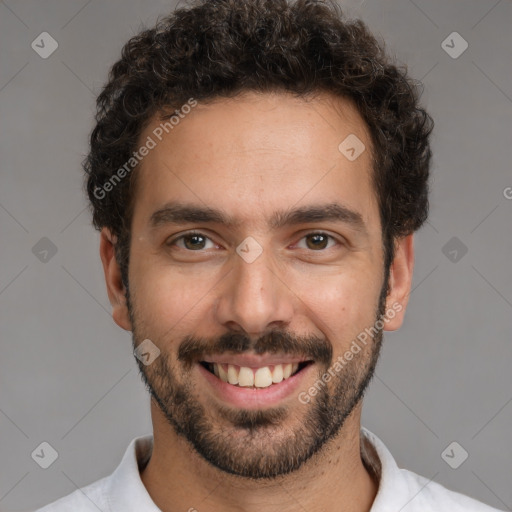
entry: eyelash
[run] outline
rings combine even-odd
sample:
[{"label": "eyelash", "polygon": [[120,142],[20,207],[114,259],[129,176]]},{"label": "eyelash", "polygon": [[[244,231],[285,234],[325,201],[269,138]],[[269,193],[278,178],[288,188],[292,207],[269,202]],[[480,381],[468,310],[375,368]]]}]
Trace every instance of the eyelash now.
[{"label": "eyelash", "polygon": [[[213,242],[210,237],[200,232],[196,231],[190,231],[179,236],[171,240],[164,245],[171,247],[175,245],[178,241],[188,237],[198,236],[203,237]],[[313,231],[303,235],[300,240],[310,236],[319,235],[325,236],[334,241],[338,243],[338,245],[344,245],[340,241],[333,236],[321,231]],[[205,250],[199,250],[195,251],[186,249],[182,249],[188,252],[202,252]],[[312,252],[325,252],[329,249],[327,248],[316,251],[312,250]]]}]

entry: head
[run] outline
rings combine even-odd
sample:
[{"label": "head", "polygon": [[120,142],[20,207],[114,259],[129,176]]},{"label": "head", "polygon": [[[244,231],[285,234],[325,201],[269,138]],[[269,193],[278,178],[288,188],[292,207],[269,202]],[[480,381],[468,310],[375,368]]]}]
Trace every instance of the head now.
[{"label": "head", "polygon": [[[101,252],[114,318],[120,326],[132,332],[135,349],[147,338],[161,353],[147,366],[137,359],[141,375],[170,429],[187,439],[201,456],[220,469],[246,477],[266,478],[297,470],[339,432],[358,407],[375,369],[384,331],[400,328],[407,303],[413,267],[413,234],[427,219],[431,118],[419,104],[419,89],[402,68],[394,64],[361,21],[346,21],[336,5],[312,1],[197,1],[192,7],[182,8],[132,39],[124,46],[121,59],[112,67],[106,87],[100,95],[90,152],[84,164],[94,226],[102,232]],[[252,362],[300,361],[295,394],[270,403],[246,396],[244,403],[218,398],[212,362],[240,361],[239,356],[253,357]],[[316,386],[305,401],[297,396]]]}]

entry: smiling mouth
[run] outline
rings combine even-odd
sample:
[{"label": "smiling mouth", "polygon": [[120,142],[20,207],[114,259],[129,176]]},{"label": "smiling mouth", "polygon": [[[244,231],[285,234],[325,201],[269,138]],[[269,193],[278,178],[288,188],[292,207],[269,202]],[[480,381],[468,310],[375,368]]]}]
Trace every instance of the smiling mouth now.
[{"label": "smiling mouth", "polygon": [[295,375],[311,364],[313,364],[313,361],[308,361],[270,365],[256,368],[225,363],[216,363],[204,361],[199,361],[203,367],[222,381],[236,387],[261,388],[267,388],[277,384]]}]

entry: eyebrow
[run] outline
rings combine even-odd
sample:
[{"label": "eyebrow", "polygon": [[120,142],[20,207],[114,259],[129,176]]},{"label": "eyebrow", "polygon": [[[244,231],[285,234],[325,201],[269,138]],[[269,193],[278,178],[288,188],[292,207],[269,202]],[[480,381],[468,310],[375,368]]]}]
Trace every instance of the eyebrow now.
[{"label": "eyebrow", "polygon": [[[368,232],[361,214],[338,203],[330,203],[304,206],[293,209],[276,211],[271,217],[268,224],[270,228],[274,229],[301,224],[331,221],[348,224],[356,230],[367,236]],[[236,220],[221,210],[196,205],[170,201],[151,215],[149,223],[152,230],[162,225],[171,224],[202,223],[223,225],[229,228],[235,228],[241,225],[241,220]]]}]

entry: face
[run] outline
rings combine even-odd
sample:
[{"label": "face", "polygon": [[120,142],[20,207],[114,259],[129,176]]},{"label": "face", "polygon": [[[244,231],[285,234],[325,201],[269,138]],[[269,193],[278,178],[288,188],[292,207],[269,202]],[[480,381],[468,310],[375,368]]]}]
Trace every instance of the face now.
[{"label": "face", "polygon": [[[157,145],[145,156],[139,170],[132,226],[127,302],[118,288],[114,316],[119,325],[133,332],[134,348],[148,338],[161,352],[148,366],[136,360],[148,388],[167,420],[169,428],[187,439],[202,457],[223,471],[251,478],[269,478],[296,470],[338,433],[358,405],[374,370],[382,340],[382,324],[375,332],[375,324],[401,293],[397,276],[387,298],[381,228],[376,196],[371,183],[370,139],[365,123],[349,102],[323,95],[307,101],[283,94],[248,94],[195,107],[160,141],[154,134],[161,121],[155,116],[139,140],[155,139]],[[366,148],[354,161],[337,148],[349,134],[355,134]],[[384,329],[398,328],[405,305],[404,300]],[[359,350],[350,357],[345,356],[364,331],[374,327],[373,336],[357,343]]]}]

